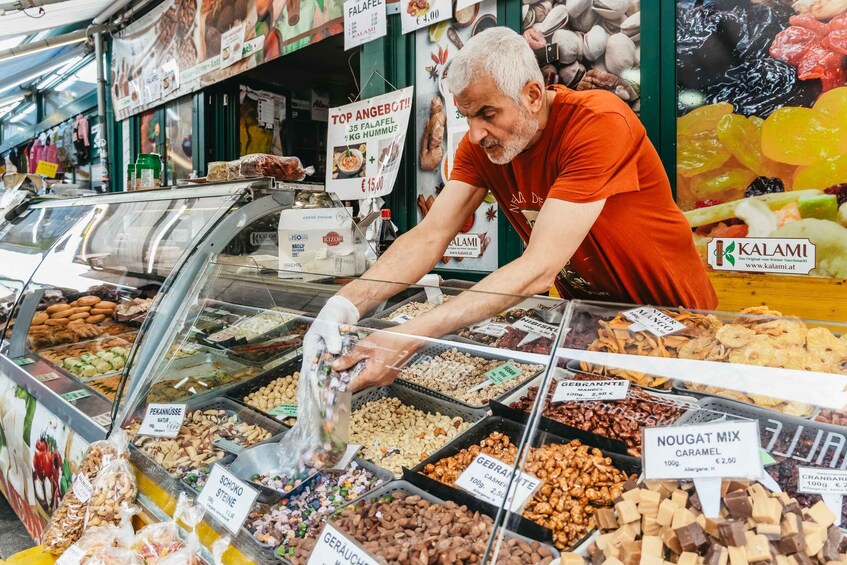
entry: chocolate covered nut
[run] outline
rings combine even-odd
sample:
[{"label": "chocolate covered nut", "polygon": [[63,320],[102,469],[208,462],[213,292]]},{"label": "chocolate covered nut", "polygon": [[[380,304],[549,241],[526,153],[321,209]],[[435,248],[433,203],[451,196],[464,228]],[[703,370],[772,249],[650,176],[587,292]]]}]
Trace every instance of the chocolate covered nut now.
[{"label": "chocolate covered nut", "polygon": [[680,544],[683,550],[689,552],[698,552],[709,544],[702,526],[694,522],[674,529],[677,535]]},{"label": "chocolate covered nut", "polygon": [[723,545],[728,546],[742,547],[747,544],[744,532],[744,523],[740,521],[728,520],[718,524],[718,530],[720,535],[720,539]]},{"label": "chocolate covered nut", "polygon": [[735,519],[744,520],[751,517],[753,513],[753,508],[747,495],[744,490],[737,490],[728,493],[724,498],[724,501],[731,517]]}]

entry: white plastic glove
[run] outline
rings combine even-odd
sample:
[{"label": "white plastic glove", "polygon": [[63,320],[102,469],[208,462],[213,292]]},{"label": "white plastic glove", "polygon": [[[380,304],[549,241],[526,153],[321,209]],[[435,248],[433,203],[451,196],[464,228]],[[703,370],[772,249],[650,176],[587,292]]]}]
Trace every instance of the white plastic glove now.
[{"label": "white plastic glove", "polygon": [[303,340],[303,363],[311,363],[323,344],[328,352],[337,355],[341,353],[342,341],[340,330],[340,326],[357,323],[360,316],[359,311],[352,302],[341,296],[336,295],[329,299],[313,321]]}]

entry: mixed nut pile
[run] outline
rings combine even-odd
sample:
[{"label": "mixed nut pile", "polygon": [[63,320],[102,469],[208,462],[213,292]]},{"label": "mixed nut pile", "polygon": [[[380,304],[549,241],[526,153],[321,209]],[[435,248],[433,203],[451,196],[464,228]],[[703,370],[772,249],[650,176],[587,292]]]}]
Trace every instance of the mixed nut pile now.
[{"label": "mixed nut pile", "polygon": [[468,428],[470,424],[458,417],[453,418],[436,413],[428,413],[401,402],[398,398],[384,397],[366,404],[352,413],[350,421],[350,443],[363,445],[360,456],[400,476],[404,466],[410,468],[418,464]]},{"label": "mixed nut pile", "polygon": [[[543,480],[543,484],[521,512],[524,517],[552,530],[554,543],[558,549],[569,549],[595,527],[594,515],[598,508],[610,507],[615,499],[623,493],[625,483],[630,477],[613,465],[611,460],[596,449],[589,448],[576,439],[566,444],[548,444],[531,450],[524,472]],[[425,466],[422,474],[451,486],[481,451],[508,464],[514,464],[517,453],[517,449],[508,436],[499,432],[493,432],[478,444],[462,450],[455,455]]]},{"label": "mixed nut pile", "polygon": [[187,414],[177,437],[172,439],[137,435],[140,428],[140,422],[134,422],[126,429],[129,436],[134,439],[134,444],[174,477],[181,478],[190,470],[199,469],[220,459],[225,455],[224,451],[214,446],[214,440],[225,439],[236,443],[244,447],[248,447],[270,438],[271,433],[259,426],[244,422],[236,415],[220,409],[194,410]]},{"label": "mixed nut pile", "polygon": [[[450,501],[442,503],[431,502],[418,495],[411,495],[399,490],[385,497],[360,503],[346,508],[332,520],[333,525],[358,541],[369,554],[377,556],[389,564],[430,563],[476,563],[482,561],[492,529],[492,519]],[[528,563],[546,565],[554,559],[550,549],[537,542],[527,542],[506,538],[496,561],[497,564]]]},{"label": "mixed nut pile", "polygon": [[454,399],[476,406],[485,405],[490,400],[499,396],[542,370],[543,366],[510,361],[509,363],[521,373],[512,379],[494,385],[486,374],[506,364],[504,360],[480,358],[453,348],[430,358],[421,358],[412,364],[404,367],[397,378],[432,390]]}]

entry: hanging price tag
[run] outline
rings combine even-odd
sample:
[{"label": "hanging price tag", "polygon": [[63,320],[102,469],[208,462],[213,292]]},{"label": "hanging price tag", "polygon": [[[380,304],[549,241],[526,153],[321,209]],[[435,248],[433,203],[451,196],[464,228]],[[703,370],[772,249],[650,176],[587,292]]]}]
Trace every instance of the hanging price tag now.
[{"label": "hanging price tag", "polygon": [[56,175],[58,167],[57,163],[48,162],[44,161],[38,161],[36,169],[35,174],[49,178],[54,178]]},{"label": "hanging price tag", "polygon": [[685,325],[677,321],[671,317],[650,306],[646,306],[621,312],[627,319],[638,324],[657,337],[667,336],[680,331],[686,329]]},{"label": "hanging price tag", "polygon": [[281,420],[290,417],[297,417],[297,403],[283,403],[272,409],[269,413],[272,416],[274,416]]},{"label": "hanging price tag", "polygon": [[246,484],[219,464],[214,464],[207,481],[196,500],[201,504],[231,532],[236,536],[253,506],[258,496],[258,491]]},{"label": "hanging price tag", "polygon": [[378,565],[378,562],[353,540],[349,538],[342,532],[334,527],[331,523],[327,522],[319,537],[306,565],[346,564],[367,565]]},{"label": "hanging price tag", "polygon": [[73,391],[66,393],[61,394],[62,398],[69,402],[74,402],[77,400],[89,397],[91,395],[88,391],[80,389],[80,390]]},{"label": "hanging price tag", "polygon": [[805,494],[817,494],[821,496],[825,504],[836,517],[836,526],[841,526],[842,520],[843,498],[847,491],[847,471],[834,469],[806,467],[797,467],[798,475],[797,492]]},{"label": "hanging price tag", "polygon": [[148,408],[139,430],[138,435],[143,435],[157,437],[173,438],[177,436],[184,420],[186,409],[186,404],[161,404],[153,403],[148,405]]},{"label": "hanging price tag", "polygon": [[591,381],[563,380],[558,383],[552,399],[553,403],[574,401],[581,402],[599,400],[618,400],[626,398],[630,384],[629,380],[595,380]]},{"label": "hanging price tag", "polygon": [[513,511],[519,511],[542,484],[542,480],[522,472],[518,472],[513,481],[507,498],[507,486],[514,467],[481,452],[466,470],[456,479],[455,485],[494,505],[499,506],[506,502],[510,504],[509,508]]}]

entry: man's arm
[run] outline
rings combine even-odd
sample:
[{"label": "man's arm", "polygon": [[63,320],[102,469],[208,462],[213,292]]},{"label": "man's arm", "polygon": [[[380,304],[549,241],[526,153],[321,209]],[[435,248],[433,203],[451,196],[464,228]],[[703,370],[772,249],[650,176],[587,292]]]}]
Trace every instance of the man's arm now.
[{"label": "man's arm", "polygon": [[338,294],[354,304],[362,316],[381,302],[403,290],[429,272],[443,256],[444,251],[467,219],[481,205],[487,190],[457,181],[448,181],[429,212],[421,223],[397,239],[388,250],[361,278],[345,286]]},{"label": "man's arm", "polygon": [[587,203],[575,203],[553,199],[545,201],[537,218],[528,246],[521,257],[499,269],[475,285],[471,292],[465,292],[433,310],[388,331],[378,332],[363,340],[349,353],[338,360],[334,366],[338,370],[345,369],[366,358],[369,362],[354,384],[354,390],[391,383],[402,362],[427,342],[420,337],[438,337],[496,314],[521,301],[521,297],[547,291],[553,284],[557,275],[570,259],[587,234],[602,210],[605,200]]}]

